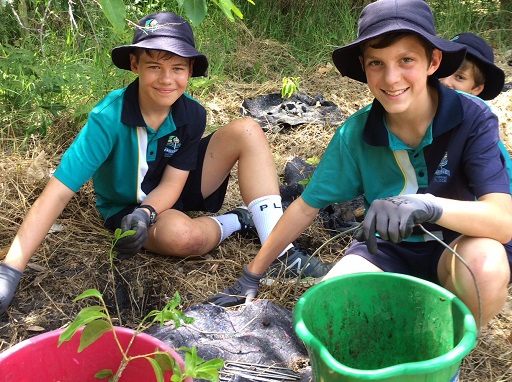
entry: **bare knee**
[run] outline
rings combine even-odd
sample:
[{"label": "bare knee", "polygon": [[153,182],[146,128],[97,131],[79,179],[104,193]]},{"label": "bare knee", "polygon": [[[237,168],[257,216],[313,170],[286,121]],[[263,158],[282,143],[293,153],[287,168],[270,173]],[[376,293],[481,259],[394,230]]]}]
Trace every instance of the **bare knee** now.
[{"label": "bare knee", "polygon": [[367,272],[382,272],[382,270],[369,261],[363,257],[356,255],[347,254],[333,267],[323,279],[326,280],[338,276],[356,273]]},{"label": "bare knee", "polygon": [[194,223],[193,220],[178,211],[169,210],[163,212],[159,217],[157,222],[150,232],[149,238],[145,245],[146,248],[158,254],[183,257],[192,256],[199,256],[204,254],[207,241],[207,238],[201,227]]},{"label": "bare knee", "polygon": [[254,120],[250,118],[241,118],[232,121],[228,124],[223,127],[224,131],[223,133],[228,135],[237,142],[242,144],[248,141],[252,142],[255,140],[262,140],[266,142],[266,137],[263,131],[258,123]]},{"label": "bare knee", "polygon": [[[510,278],[510,269],[505,249],[503,245],[495,240],[484,238],[477,238],[465,237],[458,241],[454,248],[463,258],[475,276],[480,282],[489,285],[494,285],[498,287],[506,287]],[[456,264],[461,262],[453,258],[452,263],[455,269],[466,266]]]}]

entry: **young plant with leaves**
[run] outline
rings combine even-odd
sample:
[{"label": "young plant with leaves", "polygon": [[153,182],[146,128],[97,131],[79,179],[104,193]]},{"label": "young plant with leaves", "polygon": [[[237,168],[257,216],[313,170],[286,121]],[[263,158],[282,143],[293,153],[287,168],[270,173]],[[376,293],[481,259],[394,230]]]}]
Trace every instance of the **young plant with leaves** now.
[{"label": "young plant with leaves", "polygon": [[[64,342],[69,341],[80,328],[85,325],[80,337],[79,353],[92,344],[106,332],[112,331],[113,337],[122,355],[122,360],[117,370],[103,369],[95,373],[94,377],[99,380],[108,379],[108,382],[118,382],[128,363],[134,359],[145,358],[151,365],[155,374],[157,382],[164,382],[164,371],[172,370],[171,382],[180,382],[188,377],[205,379],[211,381],[218,381],[218,371],[223,365],[223,359],[213,359],[205,362],[202,358],[197,356],[195,347],[190,348],[180,347],[179,350],[185,351],[185,369],[183,373],[175,359],[168,353],[157,348],[151,353],[132,356],[127,356],[136,335],[158,323],[162,327],[165,322],[173,321],[175,329],[180,327],[182,322],[190,325],[195,319],[185,316],[178,308],[181,301],[178,291],[162,310],[153,310],[145,316],[135,330],[125,350],[123,349],[114,329],[113,322],[101,293],[95,289],[90,289],[85,291],[72,301],[76,302],[89,297],[94,297],[100,300],[101,305],[90,306],[82,309],[71,324],[59,336],[58,347]],[[113,249],[117,241],[123,237],[134,234],[134,231],[127,231],[123,233],[117,228],[111,241],[109,256],[110,264],[113,270]]]},{"label": "young plant with leaves", "polygon": [[289,98],[298,90],[299,84],[299,78],[297,77],[284,77],[282,86],[281,95],[282,98]]}]

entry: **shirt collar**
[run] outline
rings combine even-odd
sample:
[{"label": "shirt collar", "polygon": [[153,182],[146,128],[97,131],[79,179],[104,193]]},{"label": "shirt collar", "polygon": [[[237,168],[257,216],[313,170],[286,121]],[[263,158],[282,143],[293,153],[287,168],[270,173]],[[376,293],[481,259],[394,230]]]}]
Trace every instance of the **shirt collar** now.
[{"label": "shirt collar", "polygon": [[[457,126],[463,121],[463,110],[461,101],[456,91],[443,86],[435,76],[428,77],[428,84],[436,89],[439,97],[438,104],[438,108],[432,124],[432,137],[435,138]],[[368,144],[375,146],[389,146],[388,131],[384,122],[384,116],[385,110],[378,100],[374,98],[363,132],[363,140]]]},{"label": "shirt collar", "polygon": [[[121,122],[128,126],[147,126],[141,112],[138,100],[139,80],[137,77],[126,89],[123,98],[123,103],[121,117]],[[185,101],[186,97],[184,94],[177,99],[171,107],[171,112],[169,116],[176,127],[184,126],[187,122],[187,117]]]}]

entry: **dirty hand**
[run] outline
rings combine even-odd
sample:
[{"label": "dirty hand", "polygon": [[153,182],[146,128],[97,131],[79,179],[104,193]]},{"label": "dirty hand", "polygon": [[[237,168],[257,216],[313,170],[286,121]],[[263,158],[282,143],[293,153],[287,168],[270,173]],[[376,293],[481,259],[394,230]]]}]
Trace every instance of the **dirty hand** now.
[{"label": "dirty hand", "polygon": [[122,232],[129,230],[136,230],[135,234],[121,238],[116,242],[115,248],[118,252],[117,257],[123,259],[129,258],[139,252],[148,236],[148,229],[150,218],[145,209],[140,209],[136,208],[132,213],[125,216],[121,222],[121,227]]},{"label": "dirty hand", "polygon": [[244,266],[242,276],[231,286],[223,290],[217,294],[209,298],[207,302],[220,306],[227,307],[244,304],[242,303],[249,304],[253,298],[257,297],[258,293],[259,282],[263,275],[264,274],[255,274],[248,271],[246,266]]},{"label": "dirty hand", "polygon": [[436,198],[431,194],[413,194],[407,195],[397,196],[374,200],[369,209],[364,220],[362,228],[355,236],[358,241],[365,241],[369,252],[372,254],[377,254],[377,243],[375,233],[378,233],[382,239],[397,243],[410,236],[415,225],[426,222],[433,223],[437,222],[441,216],[443,211]]},{"label": "dirty hand", "polygon": [[17,287],[23,272],[16,269],[5,264],[0,264],[0,314],[2,314],[9,306]]}]

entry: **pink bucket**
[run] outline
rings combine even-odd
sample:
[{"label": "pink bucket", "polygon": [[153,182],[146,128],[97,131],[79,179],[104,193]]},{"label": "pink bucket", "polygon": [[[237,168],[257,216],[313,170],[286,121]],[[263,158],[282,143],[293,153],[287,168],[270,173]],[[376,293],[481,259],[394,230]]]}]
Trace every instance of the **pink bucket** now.
[{"label": "pink bucket", "polygon": [[[113,337],[112,331],[107,332],[80,353],[77,353],[80,340],[80,335],[75,334],[70,341],[64,342],[61,346],[57,347],[59,335],[63,332],[63,328],[36,336],[21,342],[0,354],[0,382],[60,382],[99,381],[93,377],[96,372],[103,369],[110,369],[115,373],[122,359],[122,356]],[[128,354],[130,356],[152,353],[156,347],[169,353],[178,363],[183,373],[184,363],[180,356],[171,348],[159,340],[141,332],[135,338]],[[122,374],[120,382],[152,382],[156,380],[152,366],[146,359],[141,358],[130,361]],[[123,327],[115,327],[116,334],[123,348],[126,349],[134,331]],[[169,382],[172,372],[168,371],[164,374],[164,380]],[[185,382],[193,382],[192,378],[186,378]],[[82,328],[76,333],[81,333]]]}]

